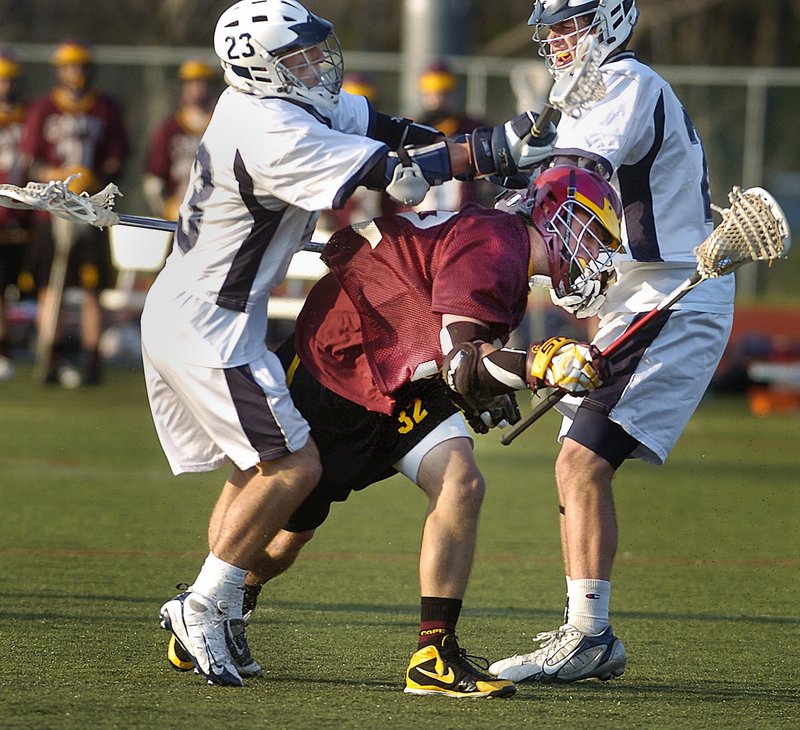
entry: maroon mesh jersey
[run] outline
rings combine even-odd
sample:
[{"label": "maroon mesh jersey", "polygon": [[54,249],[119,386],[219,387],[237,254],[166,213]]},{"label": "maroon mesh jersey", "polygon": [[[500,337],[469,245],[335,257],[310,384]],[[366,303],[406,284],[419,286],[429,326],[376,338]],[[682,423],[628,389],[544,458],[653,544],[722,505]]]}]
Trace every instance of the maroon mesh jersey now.
[{"label": "maroon mesh jersey", "polygon": [[50,93],[33,102],[26,117],[20,149],[32,159],[49,166],[58,167],[81,166],[93,171],[105,186],[106,181],[102,166],[109,159],[124,160],[128,153],[129,145],[121,111],[116,101],[105,95],[93,93],[86,95],[82,101],[69,107],[62,105],[55,94]]},{"label": "maroon mesh jersey", "polygon": [[[18,151],[25,108],[24,104],[15,104],[5,111],[0,111],[0,183],[9,183],[17,185],[24,185],[26,181],[21,180],[18,168]],[[30,217],[28,211],[0,206],[0,228],[22,226]]]},{"label": "maroon mesh jersey", "polygon": [[184,119],[182,114],[178,112],[163,120],[154,130],[146,158],[146,171],[163,180],[165,184],[164,195],[170,197],[183,194],[188,182],[195,155],[202,137],[202,130],[191,129]]},{"label": "maroon mesh jersey", "polygon": [[314,286],[297,321],[296,349],[305,367],[329,389],[374,411],[391,413],[394,392],[408,381],[437,374],[443,358],[439,338],[443,313],[479,319],[491,327],[492,337],[505,341],[524,316],[528,291],[530,244],[525,221],[515,215],[471,205],[456,213],[410,213],[375,219],[368,229],[347,227],[334,234],[323,256],[332,272]]}]

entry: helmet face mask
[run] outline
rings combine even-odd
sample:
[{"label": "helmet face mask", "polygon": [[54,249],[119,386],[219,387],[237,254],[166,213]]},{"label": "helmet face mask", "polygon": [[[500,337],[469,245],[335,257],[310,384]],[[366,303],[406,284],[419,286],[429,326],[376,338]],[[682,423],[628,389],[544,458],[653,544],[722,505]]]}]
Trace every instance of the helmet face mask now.
[{"label": "helmet face mask", "polygon": [[331,104],[335,104],[342,86],[343,74],[343,62],[341,49],[335,36],[332,34],[319,44],[302,48],[292,49],[276,57],[275,62],[276,71],[287,93],[295,92],[299,95],[308,95],[320,102],[330,100]]},{"label": "helmet face mask", "polygon": [[620,224],[622,208],[617,194],[607,181],[596,173],[577,167],[564,165],[549,168],[533,179],[517,205],[518,212],[530,219],[542,237],[547,255],[551,283],[556,296],[561,297],[599,288],[588,286],[593,281],[607,283],[612,266],[614,253],[622,249]]},{"label": "helmet face mask", "polygon": [[341,48],[329,22],[310,13],[296,0],[241,0],[222,14],[215,29],[214,46],[222,66],[226,83],[239,91],[261,97],[283,97],[307,103],[321,110],[331,109],[336,105],[343,78],[343,62]]},{"label": "helmet face mask", "polygon": [[602,272],[611,268],[613,253],[620,243],[612,239],[595,212],[583,202],[579,201],[580,195],[576,193],[575,197],[564,200],[545,224],[550,237],[550,265],[551,279],[556,278],[553,282],[554,288],[560,296],[568,295],[580,290],[587,282],[598,277]]},{"label": "helmet face mask", "polygon": [[549,72],[556,78],[571,70],[574,61],[574,49],[587,34],[594,34],[597,38],[601,62],[630,38],[638,18],[638,11],[633,0],[537,0],[528,24],[536,27],[532,39],[539,44],[539,53],[544,59]]}]

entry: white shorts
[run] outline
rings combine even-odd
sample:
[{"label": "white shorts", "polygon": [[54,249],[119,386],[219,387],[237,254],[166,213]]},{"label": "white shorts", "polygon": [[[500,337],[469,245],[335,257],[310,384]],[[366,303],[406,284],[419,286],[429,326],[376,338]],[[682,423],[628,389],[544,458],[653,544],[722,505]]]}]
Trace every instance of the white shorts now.
[{"label": "white shorts", "polygon": [[291,401],[283,369],[277,357],[271,351],[246,365],[229,368],[210,368],[187,363],[171,356],[150,354],[143,343],[142,351],[147,392],[152,415],[160,443],[174,474],[215,470],[229,461],[244,471],[263,461],[274,460],[302,448],[307,442],[310,427]]},{"label": "white shorts", "polygon": [[[607,382],[599,389],[585,398],[601,405],[608,414],[609,419],[620,426],[640,443],[631,456],[650,463],[662,464],[680,436],[703,396],[725,349],[733,322],[733,314],[705,313],[678,309],[671,312],[668,320],[658,334],[641,352],[641,359],[623,383],[616,379]],[[624,331],[630,316],[613,320],[598,331],[592,342],[602,350]],[[559,436],[561,443],[572,424],[572,418],[585,399],[567,395],[556,408],[564,415]]]},{"label": "white shorts", "polygon": [[441,423],[397,462],[393,465],[396,470],[418,485],[418,476],[419,468],[424,457],[436,446],[450,439],[462,437],[473,440],[463,416],[460,412],[451,416]]}]

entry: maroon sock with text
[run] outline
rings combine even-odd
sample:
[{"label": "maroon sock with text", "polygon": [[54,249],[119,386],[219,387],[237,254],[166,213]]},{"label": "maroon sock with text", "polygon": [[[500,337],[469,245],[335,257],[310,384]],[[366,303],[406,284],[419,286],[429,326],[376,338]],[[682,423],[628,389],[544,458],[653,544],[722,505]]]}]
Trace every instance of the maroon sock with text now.
[{"label": "maroon sock with text", "polygon": [[459,617],[462,605],[462,601],[458,599],[431,597],[421,597],[420,623],[418,649],[431,645],[441,645],[444,636],[448,634],[455,634],[455,630]]}]

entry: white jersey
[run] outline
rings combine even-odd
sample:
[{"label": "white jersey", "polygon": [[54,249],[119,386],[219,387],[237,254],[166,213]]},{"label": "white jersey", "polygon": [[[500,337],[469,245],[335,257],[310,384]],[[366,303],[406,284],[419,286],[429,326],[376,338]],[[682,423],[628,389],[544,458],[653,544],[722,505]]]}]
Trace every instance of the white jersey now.
[{"label": "white jersey", "polygon": [[[578,155],[601,163],[614,173],[610,181],[619,192],[624,211],[623,230],[624,253],[615,255],[619,283],[612,287],[600,315],[623,311],[634,312],[649,310],[694,271],[696,262],[692,249],[702,242],[713,229],[706,160],[701,141],[690,119],[668,83],[649,67],[637,61],[631,52],[625,52],[611,58],[601,68],[607,89],[607,95],[577,118],[563,117],[559,124],[554,155]],[[704,283],[681,300],[675,307],[724,314],[732,311],[734,278],[727,276]]]},{"label": "white jersey", "polygon": [[385,144],[366,138],[370,112],[363,98],[343,93],[329,119],[309,107],[278,98],[260,98],[229,89],[222,93],[198,150],[186,196],[181,207],[173,249],[148,295],[143,319],[143,336],[151,347],[161,345],[174,349],[186,362],[212,367],[233,367],[253,360],[266,350],[268,293],[284,278],[292,257],[310,238],[321,210],[341,206],[360,178],[389,149]]}]

